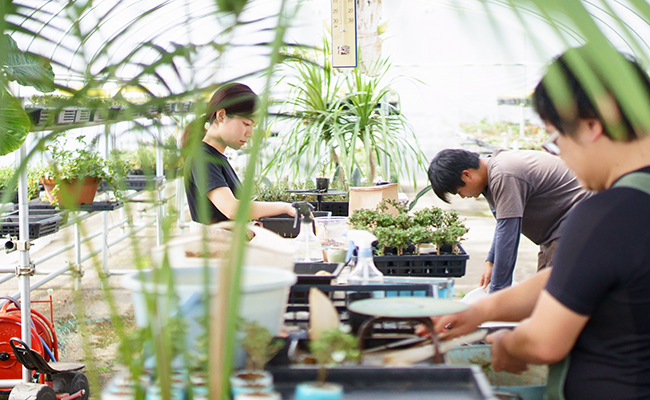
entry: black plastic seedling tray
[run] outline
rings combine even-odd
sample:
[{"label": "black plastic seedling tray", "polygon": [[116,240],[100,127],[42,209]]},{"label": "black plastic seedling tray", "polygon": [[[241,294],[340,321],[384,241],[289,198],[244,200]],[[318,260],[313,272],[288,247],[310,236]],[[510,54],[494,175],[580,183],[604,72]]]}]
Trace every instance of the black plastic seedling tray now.
[{"label": "black plastic seedling tray", "polygon": [[[31,240],[55,233],[59,230],[65,217],[67,221],[67,212],[62,212],[58,210],[30,210],[29,215],[29,236]],[[4,235],[19,236],[19,212],[17,210],[0,217],[0,235]]]},{"label": "black plastic seedling tray", "polygon": [[[328,369],[327,381],[343,385],[345,400],[375,400],[379,399],[426,400],[434,399],[439,400],[470,400],[495,399],[489,383],[479,366],[456,367],[452,366],[419,366],[399,368],[371,367],[358,366],[360,367],[344,367]],[[284,400],[294,399],[295,387],[300,383],[316,381],[317,367],[287,367],[285,368],[275,368],[268,370],[273,374],[275,390],[279,392]]]},{"label": "black plastic seedling tray", "polygon": [[461,246],[459,246],[459,254],[443,254],[439,255],[435,254],[411,255],[389,256],[378,256],[374,257],[374,265],[386,276],[436,277],[461,277],[465,275],[466,265],[469,256]]},{"label": "black plastic seedling tray", "polygon": [[[295,218],[290,216],[287,214],[282,214],[277,216],[260,218],[263,227],[272,231],[285,238],[294,238],[300,233],[300,222],[294,229]],[[330,212],[318,211],[313,211],[312,213],[314,217],[320,217],[329,216]],[[315,228],[312,222],[312,226],[315,233]]]},{"label": "black plastic seedling tray", "polygon": [[[341,271],[344,265],[343,263],[331,263],[318,262],[314,263],[294,263],[294,272],[297,276],[297,284],[330,284],[331,280],[337,278]],[[328,275],[314,275],[318,272],[323,270],[330,273]]]}]

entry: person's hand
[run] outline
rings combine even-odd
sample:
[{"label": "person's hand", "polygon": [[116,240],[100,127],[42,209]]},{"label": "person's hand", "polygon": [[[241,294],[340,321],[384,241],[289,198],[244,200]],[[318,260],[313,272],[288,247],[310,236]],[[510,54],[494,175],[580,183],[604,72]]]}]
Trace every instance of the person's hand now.
[{"label": "person's hand", "polygon": [[528,366],[526,362],[509,354],[504,346],[504,342],[507,341],[507,337],[512,334],[512,331],[503,329],[487,336],[486,341],[487,343],[491,344],[491,352],[492,366],[495,372],[504,371],[515,373],[520,373],[527,370]]},{"label": "person's hand", "polygon": [[483,319],[482,314],[475,305],[471,305],[467,310],[458,313],[441,316],[433,319],[434,325],[434,330],[440,339],[450,339],[471,333],[475,331],[481,323],[485,322]]},{"label": "person's hand", "polygon": [[486,288],[488,287],[491,281],[492,274],[493,268],[493,263],[489,261],[486,261],[481,277],[480,276],[479,286],[485,289]]},{"label": "person's hand", "polygon": [[295,217],[296,213],[296,207],[295,209],[292,205],[292,203],[285,203],[285,213],[291,216],[291,217]]}]

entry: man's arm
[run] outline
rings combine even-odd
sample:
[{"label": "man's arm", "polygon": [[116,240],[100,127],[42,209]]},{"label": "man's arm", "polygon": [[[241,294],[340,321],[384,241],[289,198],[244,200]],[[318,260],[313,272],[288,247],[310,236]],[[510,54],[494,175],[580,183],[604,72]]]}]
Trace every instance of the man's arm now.
[{"label": "man's arm", "polygon": [[589,317],[575,312],[565,306],[544,290],[541,294],[532,315],[512,331],[499,331],[488,337],[487,341],[492,344],[492,365],[496,371],[505,370],[511,372],[518,372],[524,369],[526,363],[537,364],[548,364],[560,361],[570,352],[587,322]]},{"label": "man's arm", "polygon": [[552,269],[546,269],[517,285],[494,293],[470,305],[468,310],[458,313],[439,317],[435,319],[435,332],[440,334],[440,338],[451,338],[473,332],[481,324],[488,321],[505,321],[518,322],[530,316],[541,293],[545,287]]},{"label": "man's arm", "polygon": [[[511,285],[513,273],[516,262],[519,243],[521,232],[522,218],[505,218],[497,220],[493,242],[494,252],[494,258],[491,277],[490,288],[491,293],[502,289]],[[486,263],[486,270],[488,267],[488,263]]]}]

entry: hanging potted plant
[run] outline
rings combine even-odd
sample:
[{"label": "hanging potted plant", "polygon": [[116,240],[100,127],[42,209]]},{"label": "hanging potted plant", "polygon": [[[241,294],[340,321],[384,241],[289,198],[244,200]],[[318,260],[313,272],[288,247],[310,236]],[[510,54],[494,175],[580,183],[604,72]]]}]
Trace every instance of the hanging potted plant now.
[{"label": "hanging potted plant", "polygon": [[71,208],[83,204],[92,204],[100,181],[105,180],[109,187],[115,187],[115,178],[124,174],[123,167],[118,163],[106,160],[96,151],[91,146],[87,147],[84,141],[85,136],[75,138],[81,147],[74,150],[66,149],[66,140],[57,140],[52,144],[45,147],[51,159],[49,165],[43,168],[41,179],[47,194],[50,203],[60,205],[66,208]]},{"label": "hanging potted plant", "polygon": [[269,372],[264,370],[265,365],[283,346],[283,342],[273,341],[273,336],[268,329],[261,325],[256,321],[250,321],[240,320],[239,325],[240,332],[243,334],[241,341],[241,345],[247,356],[246,365],[245,370],[236,371],[230,378],[231,389],[234,397],[246,393],[266,393],[273,392],[273,377]]},{"label": "hanging potted plant", "polygon": [[327,367],[340,364],[346,361],[351,362],[357,362],[360,357],[358,339],[352,334],[342,331],[338,326],[329,330],[323,332],[319,338],[310,341],[309,346],[310,351],[318,366],[318,374],[316,382],[308,382],[300,384],[295,388],[295,400],[311,400],[315,399],[324,400],[340,400],[343,396],[343,387],[339,384],[326,382],[327,374]]}]

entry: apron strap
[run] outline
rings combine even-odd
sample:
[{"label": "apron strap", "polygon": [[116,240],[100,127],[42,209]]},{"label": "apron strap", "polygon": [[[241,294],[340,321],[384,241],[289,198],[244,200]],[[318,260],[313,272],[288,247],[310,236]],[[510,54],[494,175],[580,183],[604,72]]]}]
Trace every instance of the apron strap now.
[{"label": "apron strap", "polygon": [[611,186],[614,187],[626,187],[635,189],[643,192],[650,195],[650,173],[640,172],[633,172],[622,177]]}]

